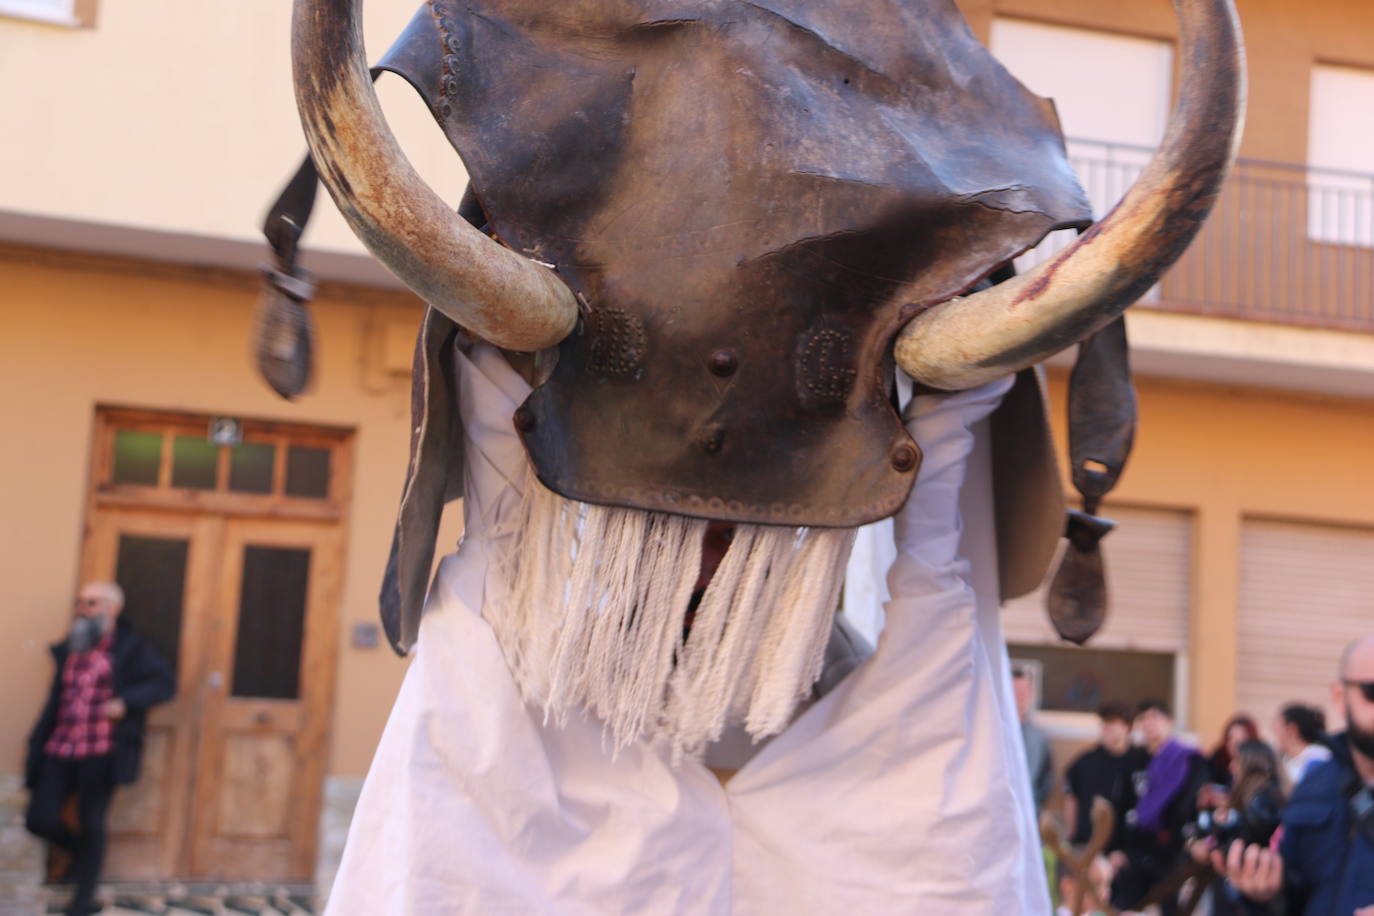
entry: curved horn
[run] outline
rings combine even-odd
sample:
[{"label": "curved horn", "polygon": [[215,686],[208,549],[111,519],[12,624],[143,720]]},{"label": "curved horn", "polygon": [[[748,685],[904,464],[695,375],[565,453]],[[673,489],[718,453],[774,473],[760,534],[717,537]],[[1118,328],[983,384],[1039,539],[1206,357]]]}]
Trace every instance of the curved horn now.
[{"label": "curved horn", "polygon": [[936,306],[912,319],[897,337],[896,362],[917,381],[942,390],[959,390],[979,385],[1035,363],[1099,330],[1149,289],[1189,245],[1216,200],[1239,143],[1245,104],[1244,54],[1233,0],[1175,0],[1181,31],[1182,88],[1161,146],[1119,204],[1064,251],[1024,274],[986,290]]},{"label": "curved horn", "polygon": [[578,315],[575,295],[552,271],[496,243],[462,219],[416,174],[387,126],[373,90],[363,52],[360,0],[296,0],[293,17],[292,54],[297,104],[311,153],[320,175],[351,228],[378,259],[420,296],[468,329],[499,346],[527,352],[554,345],[569,334]]}]

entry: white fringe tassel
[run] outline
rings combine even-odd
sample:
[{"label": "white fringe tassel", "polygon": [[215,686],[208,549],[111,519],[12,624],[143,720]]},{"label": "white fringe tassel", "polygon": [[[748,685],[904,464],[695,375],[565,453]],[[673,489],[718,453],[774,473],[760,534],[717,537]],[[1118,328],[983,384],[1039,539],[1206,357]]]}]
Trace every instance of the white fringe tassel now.
[{"label": "white fringe tassel", "polygon": [[530,472],[513,553],[503,558],[511,588],[509,601],[483,608],[527,701],[543,706],[547,718],[562,723],[571,709],[585,708],[602,719],[615,750],[643,737],[668,739],[676,754],[699,755],[732,722],[743,722],[755,740],[779,732],[818,679],[855,530],[741,525],[695,611],[690,631],[684,640],[684,627],[699,568],[707,521],[655,512],[598,506],[567,500],[544,487]]}]

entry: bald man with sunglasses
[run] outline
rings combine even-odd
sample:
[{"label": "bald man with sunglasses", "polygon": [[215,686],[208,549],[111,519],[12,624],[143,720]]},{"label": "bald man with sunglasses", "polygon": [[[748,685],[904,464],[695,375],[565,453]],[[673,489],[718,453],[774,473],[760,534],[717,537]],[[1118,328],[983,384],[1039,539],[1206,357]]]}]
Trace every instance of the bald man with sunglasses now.
[{"label": "bald man with sunglasses", "polygon": [[1332,685],[1333,698],[1346,715],[1347,732],[1334,738],[1334,758],[1311,768],[1293,794],[1284,815],[1282,836],[1277,849],[1235,842],[1229,849],[1213,851],[1213,864],[1245,897],[1250,913],[1322,916],[1374,916],[1374,635],[1351,642],[1342,654],[1338,678]]}]

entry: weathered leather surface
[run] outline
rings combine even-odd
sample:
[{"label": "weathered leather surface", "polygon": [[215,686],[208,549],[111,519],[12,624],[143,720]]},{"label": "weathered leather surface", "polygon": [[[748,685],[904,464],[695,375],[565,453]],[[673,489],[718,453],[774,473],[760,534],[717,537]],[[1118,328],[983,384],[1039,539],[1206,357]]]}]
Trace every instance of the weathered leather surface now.
[{"label": "weathered leather surface", "polygon": [[1095,513],[1098,503],[1116,484],[1132,449],[1137,421],[1137,401],[1130,369],[1129,348],[1124,317],[1120,317],[1081,343],[1068,388],[1069,440],[1072,481],[1084,500],[1085,511]]},{"label": "weathered leather surface", "polygon": [[420,87],[465,162],[493,232],[510,247],[555,266],[585,305],[577,330],[559,347],[557,367],[515,418],[541,480],[568,498],[747,522],[848,526],[889,516],[903,504],[915,479],[919,456],[889,403],[892,337],[910,315],[966,289],[1052,228],[1086,224],[1091,213],[1066,160],[1053,107],[1022,88],[974,38],[948,0],[560,0],[438,0],[430,5],[431,38],[419,16],[406,36],[409,72],[427,74]]},{"label": "weathered leather surface", "polygon": [[415,643],[433,561],[438,530],[445,503],[461,496],[465,448],[454,384],[453,349],[458,327],[439,311],[427,307],[417,342],[413,363],[411,406],[412,425],[409,461],[390,552],[379,595],[380,615],[390,644],[402,655]]},{"label": "weathered leather surface", "polygon": [[[454,425],[459,421],[449,400],[452,384],[449,352],[456,327],[432,310],[427,315],[417,345],[412,412],[411,458],[380,602],[388,639],[399,652],[412,646],[426,588],[442,503],[461,495],[462,440]],[[996,499],[1003,598],[1013,597],[1035,588],[1047,566],[1062,526],[1063,498],[1045,416],[1042,385],[1029,370],[1023,374],[993,418]],[[398,73],[420,93],[442,124],[455,115],[446,95],[456,84],[445,70],[454,66],[452,51],[429,4],[422,5],[408,27],[372,70]],[[302,227],[308,219],[312,202],[292,195],[295,180],[272,209]],[[1036,142],[1047,143],[1054,170],[1064,168],[1057,128]],[[1016,88],[1018,100],[1039,109],[1040,130],[1055,119],[1046,106]],[[479,226],[487,220],[470,194],[461,209],[470,221]],[[818,240],[801,240],[795,248],[806,249],[814,264]],[[843,270],[837,265],[829,276],[818,274],[818,282],[838,283]],[[878,360],[879,386],[886,390],[889,365]],[[891,406],[865,405],[870,423]],[[736,384],[729,386],[732,403],[750,395]],[[1066,200],[1076,188],[1069,179],[1059,186]],[[308,186],[313,190],[313,169],[307,160],[301,171],[310,171]],[[268,237],[276,244],[272,217],[269,213]],[[740,328],[751,342],[759,329]],[[672,385],[658,394],[660,400],[672,397]],[[761,401],[753,408],[767,412],[769,406]],[[778,370],[796,372],[784,361]],[[785,311],[785,300],[773,312]],[[824,421],[816,435],[825,434]],[[579,335],[588,336],[585,323]]]},{"label": "weathered leather surface", "polygon": [[1000,592],[1003,602],[1029,593],[1039,588],[1052,561],[1064,527],[1065,500],[1048,415],[1048,401],[1043,370],[1037,367],[1019,372],[1014,384],[990,419],[992,474]]},{"label": "weathered leather surface", "polygon": [[1069,513],[1066,530],[1067,545],[1046,596],[1050,621],[1063,639],[1082,645],[1104,624],[1110,606],[1100,542],[1116,525],[1096,515],[1101,501],[1118,481],[1133,446],[1137,417],[1137,402],[1130,369],[1128,340],[1124,318],[1119,318],[1082,343],[1068,384],[1069,444],[1072,481],[1082,497],[1083,510]]}]

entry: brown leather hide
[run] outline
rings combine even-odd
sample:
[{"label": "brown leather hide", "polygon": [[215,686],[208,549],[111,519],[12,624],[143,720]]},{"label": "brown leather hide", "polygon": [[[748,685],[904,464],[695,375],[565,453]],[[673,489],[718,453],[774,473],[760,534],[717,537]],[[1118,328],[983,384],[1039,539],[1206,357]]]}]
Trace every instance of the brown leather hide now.
[{"label": "brown leather hide", "polygon": [[436,116],[463,158],[494,234],[516,250],[553,265],[584,304],[577,330],[559,347],[557,367],[514,417],[542,482],[570,499],[747,522],[850,527],[890,515],[904,503],[920,458],[890,405],[892,337],[911,314],[960,293],[1054,228],[1087,224],[1090,209],[1067,163],[1053,108],[1017,83],[972,36],[953,4],[944,0],[558,0],[435,0],[428,26],[418,16],[406,43],[423,61]]}]

